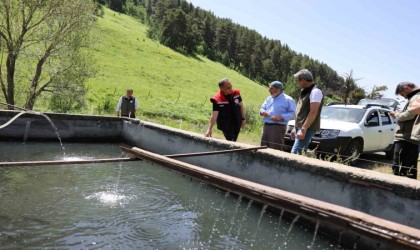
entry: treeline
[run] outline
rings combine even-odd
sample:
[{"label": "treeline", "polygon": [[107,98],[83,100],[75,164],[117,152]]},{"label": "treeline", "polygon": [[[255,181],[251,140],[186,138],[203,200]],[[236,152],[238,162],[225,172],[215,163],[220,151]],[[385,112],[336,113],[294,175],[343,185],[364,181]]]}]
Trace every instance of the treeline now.
[{"label": "treeline", "polygon": [[184,0],[98,0],[99,4],[104,4],[116,11],[135,16],[149,25],[148,35],[152,38],[158,40],[163,44],[184,53],[192,54],[196,53],[223,64],[262,84],[267,84],[275,79],[285,82],[290,91],[297,95],[298,91],[294,86],[296,84],[287,84],[292,82],[291,76],[300,69],[307,68],[314,74],[315,80],[327,94],[349,100],[355,102],[365,96],[365,92],[354,82],[349,83],[334,70],[326,64],[303,54],[294,51],[286,44],[282,44],[280,40],[275,40],[264,37],[256,31],[232,22],[229,18],[218,18],[211,12],[199,8]]}]

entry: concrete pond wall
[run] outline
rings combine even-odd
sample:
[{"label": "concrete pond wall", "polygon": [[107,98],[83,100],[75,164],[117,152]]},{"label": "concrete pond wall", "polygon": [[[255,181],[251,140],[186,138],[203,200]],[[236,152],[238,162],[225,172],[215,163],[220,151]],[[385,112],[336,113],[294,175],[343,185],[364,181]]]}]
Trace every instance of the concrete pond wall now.
[{"label": "concrete pond wall", "polygon": [[[263,149],[256,152],[241,152],[208,156],[178,158],[179,160],[240,178],[345,207],[415,228],[420,229],[420,181],[342,165],[319,160],[270,149]],[[188,132],[148,122],[110,117],[77,115],[47,114],[57,126],[64,143],[72,141],[95,142],[111,142],[134,146],[162,155],[169,154],[187,153],[251,147],[255,145],[230,142],[218,139],[206,138],[202,135]],[[0,140],[57,140],[56,134],[49,123],[42,117],[35,115],[25,114],[9,126],[0,130]],[[0,126],[11,119],[18,112],[0,111]]]}]

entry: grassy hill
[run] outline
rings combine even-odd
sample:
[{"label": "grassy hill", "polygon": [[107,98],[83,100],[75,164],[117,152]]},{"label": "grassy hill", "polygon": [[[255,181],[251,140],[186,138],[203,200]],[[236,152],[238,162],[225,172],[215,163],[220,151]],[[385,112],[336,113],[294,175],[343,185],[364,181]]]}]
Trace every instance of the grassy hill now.
[{"label": "grassy hill", "polygon": [[[260,106],[268,94],[267,88],[218,63],[213,62],[204,57],[198,56],[194,57],[177,52],[150,39],[146,35],[147,27],[131,17],[106,9],[104,17],[98,19],[97,26],[94,32],[96,43],[91,49],[91,53],[97,61],[96,67],[97,71],[96,76],[88,81],[89,92],[87,96],[88,106],[84,112],[92,114],[104,114],[113,115],[119,96],[124,95],[127,88],[132,88],[140,103],[140,119],[152,121],[171,126],[201,133],[205,132],[211,112],[211,104],[208,99],[218,91],[217,81],[225,77],[230,78],[234,88],[240,89],[244,104],[249,114],[247,118],[257,120],[239,137],[239,141],[252,142],[258,142],[261,131],[261,122],[257,113]],[[215,133],[215,137],[223,138],[222,133]]]}]

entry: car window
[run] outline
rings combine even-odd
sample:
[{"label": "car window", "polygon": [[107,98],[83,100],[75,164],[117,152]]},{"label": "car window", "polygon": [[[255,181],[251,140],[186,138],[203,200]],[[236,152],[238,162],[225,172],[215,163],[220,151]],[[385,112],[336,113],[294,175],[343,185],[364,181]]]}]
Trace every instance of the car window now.
[{"label": "car window", "polygon": [[373,111],[372,111],[367,115],[366,120],[366,124],[370,126],[370,127],[375,126],[379,126],[379,116],[377,111],[375,110]]},{"label": "car window", "polygon": [[382,123],[382,125],[387,125],[392,124],[392,120],[391,119],[388,111],[380,110],[379,109],[380,116]]},{"label": "car window", "polygon": [[321,115],[321,119],[335,120],[340,121],[355,123],[356,123],[360,122],[365,112],[365,110],[361,109],[350,108],[338,107],[332,107],[326,106],[322,108]]}]

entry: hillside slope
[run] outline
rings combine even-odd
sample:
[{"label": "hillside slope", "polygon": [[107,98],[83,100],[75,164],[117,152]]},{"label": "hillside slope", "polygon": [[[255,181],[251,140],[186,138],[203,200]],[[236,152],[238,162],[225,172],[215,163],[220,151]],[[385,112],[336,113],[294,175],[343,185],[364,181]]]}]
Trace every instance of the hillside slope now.
[{"label": "hillside slope", "polygon": [[[127,88],[134,88],[134,94],[140,101],[141,118],[160,122],[165,124],[199,132],[203,132],[211,113],[211,104],[208,99],[218,91],[217,81],[225,77],[230,78],[234,88],[240,88],[247,111],[253,114],[251,118],[258,119],[256,112],[268,94],[267,88],[218,63],[213,62],[202,56],[194,57],[177,52],[150,39],[146,35],[147,27],[131,17],[106,9],[104,17],[98,19],[95,35],[96,44],[91,49],[91,53],[97,61],[96,66],[97,71],[96,76],[88,81],[89,92],[87,96],[88,104],[87,113],[112,115],[119,97],[124,94]],[[194,124],[194,127],[184,127],[188,124]],[[256,130],[260,133],[259,128],[251,128],[251,130]]]}]

